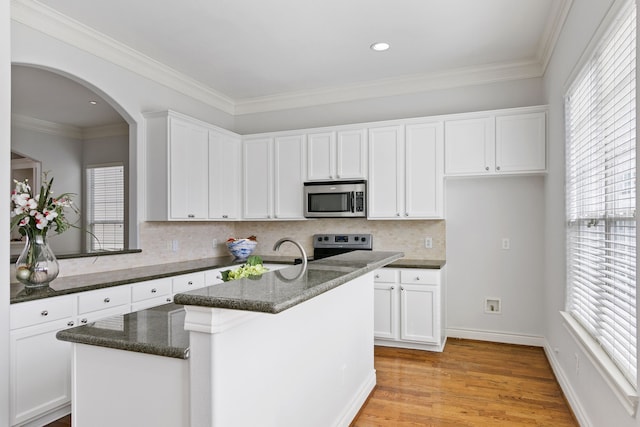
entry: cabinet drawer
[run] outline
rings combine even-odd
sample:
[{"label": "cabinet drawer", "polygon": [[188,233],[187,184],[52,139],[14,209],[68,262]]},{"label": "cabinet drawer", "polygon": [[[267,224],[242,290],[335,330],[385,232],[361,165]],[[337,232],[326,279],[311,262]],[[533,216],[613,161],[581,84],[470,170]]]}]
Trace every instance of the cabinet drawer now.
[{"label": "cabinet drawer", "polygon": [[205,286],[205,275],[203,271],[198,273],[193,273],[179,276],[172,278],[173,288],[173,293],[185,292],[191,290],[201,288]]},{"label": "cabinet drawer", "polygon": [[131,295],[133,303],[170,294],[172,289],[172,282],[171,278],[164,278],[132,284],[131,287]]},{"label": "cabinet drawer", "polygon": [[226,268],[222,270],[210,270],[205,272],[205,286],[210,286],[218,284],[223,283],[221,271],[226,271],[227,269]]},{"label": "cabinet drawer", "polygon": [[414,284],[420,284],[439,285],[441,276],[440,270],[436,269],[431,270],[417,269],[408,269],[400,271],[401,283]]},{"label": "cabinet drawer", "polygon": [[78,313],[82,314],[114,307],[130,303],[130,286],[116,286],[100,290],[84,293],[78,296]]},{"label": "cabinet drawer", "polygon": [[395,283],[397,280],[398,271],[394,269],[380,269],[375,271],[374,276],[374,281],[384,283]]},{"label": "cabinet drawer", "polygon": [[14,304],[10,305],[10,328],[15,329],[40,324],[65,318],[73,316],[73,297],[69,296],[54,298],[46,298],[39,300]]},{"label": "cabinet drawer", "polygon": [[115,317],[111,322],[118,323],[122,323],[122,316],[130,312],[128,305],[121,305],[119,306],[110,308],[103,310],[96,311],[85,314],[78,317],[78,321],[77,325],[80,326],[84,325],[105,319]]}]

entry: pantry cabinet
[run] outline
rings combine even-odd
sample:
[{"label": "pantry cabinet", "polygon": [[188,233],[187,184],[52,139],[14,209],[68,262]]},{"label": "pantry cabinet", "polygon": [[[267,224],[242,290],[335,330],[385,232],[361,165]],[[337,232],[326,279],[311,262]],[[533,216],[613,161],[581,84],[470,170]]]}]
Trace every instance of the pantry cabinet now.
[{"label": "pantry cabinet", "polygon": [[450,176],[462,175],[473,176],[544,172],[546,168],[546,111],[525,109],[516,111],[511,110],[491,113],[482,116],[474,115],[468,118],[458,118],[445,121],[445,175]]},{"label": "pantry cabinet", "polygon": [[350,179],[365,179],[367,175],[367,131],[363,129],[343,130],[308,134],[307,139],[307,181],[341,180]]},{"label": "pantry cabinet", "polygon": [[443,158],[443,134],[441,121],[430,123],[415,123],[404,126],[393,126],[369,129],[369,204],[368,219],[425,219],[442,218],[444,207],[442,162]]},{"label": "pantry cabinet", "polygon": [[304,219],[302,193],[304,173],[304,135],[285,136],[245,139],[243,147],[244,195],[243,202],[243,219]]},{"label": "pantry cabinet", "polygon": [[444,269],[401,269],[385,268],[374,272],[374,336],[376,345],[414,348],[437,351],[442,351],[446,338],[444,327]]}]

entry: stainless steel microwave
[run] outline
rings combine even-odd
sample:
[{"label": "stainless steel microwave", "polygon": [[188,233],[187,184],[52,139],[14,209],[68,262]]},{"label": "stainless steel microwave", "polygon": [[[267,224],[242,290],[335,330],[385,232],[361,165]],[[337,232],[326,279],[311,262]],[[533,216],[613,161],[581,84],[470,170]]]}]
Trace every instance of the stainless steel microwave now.
[{"label": "stainless steel microwave", "polygon": [[349,181],[308,182],[304,183],[305,217],[312,218],[366,217],[366,207],[367,203],[366,190],[366,180]]}]

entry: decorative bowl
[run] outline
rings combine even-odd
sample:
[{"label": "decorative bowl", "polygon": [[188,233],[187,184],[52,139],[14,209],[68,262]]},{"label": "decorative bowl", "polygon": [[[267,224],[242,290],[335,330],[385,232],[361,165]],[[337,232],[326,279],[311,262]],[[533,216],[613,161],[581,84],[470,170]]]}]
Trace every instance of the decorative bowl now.
[{"label": "decorative bowl", "polygon": [[229,241],[226,243],[228,251],[237,259],[242,260],[248,258],[252,253],[254,251],[258,241],[246,239],[236,239],[238,240]]}]

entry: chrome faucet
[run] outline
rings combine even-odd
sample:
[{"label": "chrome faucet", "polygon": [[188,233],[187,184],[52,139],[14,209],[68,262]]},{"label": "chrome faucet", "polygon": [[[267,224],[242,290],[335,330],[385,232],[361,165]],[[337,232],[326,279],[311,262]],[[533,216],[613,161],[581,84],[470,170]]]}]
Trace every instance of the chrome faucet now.
[{"label": "chrome faucet", "polygon": [[302,271],[306,270],[307,264],[307,257],[306,253],[304,249],[300,243],[290,238],[286,237],[278,240],[274,245],[273,249],[274,251],[278,251],[283,242],[290,242],[296,246],[298,246],[297,247],[301,253],[302,259]]}]

